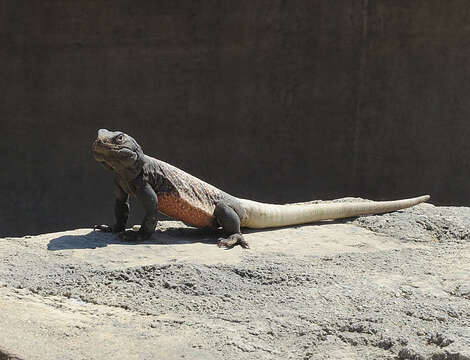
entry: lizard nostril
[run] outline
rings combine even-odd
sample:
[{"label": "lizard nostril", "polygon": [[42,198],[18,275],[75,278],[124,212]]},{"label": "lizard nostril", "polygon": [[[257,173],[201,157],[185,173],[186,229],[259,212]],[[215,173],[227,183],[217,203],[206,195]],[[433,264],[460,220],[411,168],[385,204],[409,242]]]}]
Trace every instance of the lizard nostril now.
[{"label": "lizard nostril", "polygon": [[98,138],[94,141],[93,146],[93,148],[100,147],[102,144],[103,146],[103,140]]}]

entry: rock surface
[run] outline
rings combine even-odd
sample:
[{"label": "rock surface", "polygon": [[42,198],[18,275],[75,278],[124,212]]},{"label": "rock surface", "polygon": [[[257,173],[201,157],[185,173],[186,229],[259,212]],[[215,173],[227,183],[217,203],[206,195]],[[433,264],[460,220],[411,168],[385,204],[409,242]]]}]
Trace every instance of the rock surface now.
[{"label": "rock surface", "polygon": [[470,208],[437,207],[425,203],[414,208],[385,215],[246,233],[251,249],[221,250],[215,245],[217,236],[174,222],[162,222],[150,241],[139,243],[124,243],[114,236],[85,229],[20,238],[0,239],[0,359],[228,359],[470,359]]}]

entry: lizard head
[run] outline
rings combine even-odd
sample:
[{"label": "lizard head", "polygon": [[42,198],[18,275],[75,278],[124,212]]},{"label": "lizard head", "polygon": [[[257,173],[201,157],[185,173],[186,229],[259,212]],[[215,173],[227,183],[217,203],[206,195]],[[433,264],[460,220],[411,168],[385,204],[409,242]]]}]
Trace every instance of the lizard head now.
[{"label": "lizard head", "polygon": [[140,172],[142,168],[144,154],[141,148],[135,140],[130,136],[120,131],[111,131],[104,129],[100,129],[98,132],[97,137],[92,146],[92,151],[95,159],[105,167],[112,170],[119,175],[128,177],[133,175],[137,176]]}]

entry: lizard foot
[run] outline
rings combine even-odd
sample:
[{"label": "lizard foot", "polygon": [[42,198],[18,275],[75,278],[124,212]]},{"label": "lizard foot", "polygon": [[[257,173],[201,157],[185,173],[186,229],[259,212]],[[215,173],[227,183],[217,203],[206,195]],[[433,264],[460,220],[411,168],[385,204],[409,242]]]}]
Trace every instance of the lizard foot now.
[{"label": "lizard foot", "polygon": [[245,249],[249,249],[249,245],[248,244],[241,233],[236,233],[231,235],[226,238],[220,238],[218,242],[218,247],[224,247],[228,249],[230,249],[237,245],[239,245],[243,248]]},{"label": "lizard foot", "polygon": [[94,225],[93,228],[94,231],[109,232],[117,233],[118,232],[122,232],[124,229],[124,227],[119,225],[107,226],[109,225]]}]

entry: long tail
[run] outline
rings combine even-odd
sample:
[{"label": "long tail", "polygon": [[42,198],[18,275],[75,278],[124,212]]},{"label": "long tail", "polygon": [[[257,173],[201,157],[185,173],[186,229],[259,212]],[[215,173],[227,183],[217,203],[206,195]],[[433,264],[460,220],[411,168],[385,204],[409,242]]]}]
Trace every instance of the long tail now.
[{"label": "long tail", "polygon": [[246,212],[246,216],[241,220],[241,226],[251,228],[264,228],[275,227],[299,224],[328,220],[351,217],[362,215],[387,213],[413,206],[431,199],[429,195],[407,199],[391,201],[381,201],[377,202],[373,201],[324,203],[299,203],[280,205],[262,203],[244,199],[239,199]]}]

